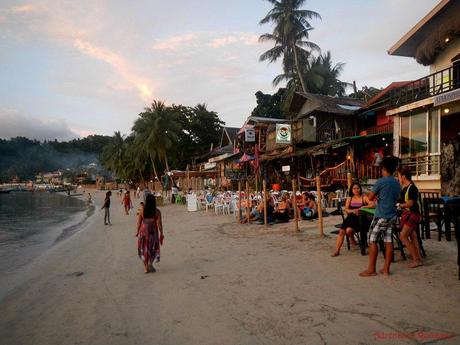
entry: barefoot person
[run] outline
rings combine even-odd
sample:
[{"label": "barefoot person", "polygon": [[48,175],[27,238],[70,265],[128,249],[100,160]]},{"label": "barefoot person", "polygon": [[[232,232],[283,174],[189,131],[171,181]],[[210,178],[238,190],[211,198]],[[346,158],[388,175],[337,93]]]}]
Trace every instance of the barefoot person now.
[{"label": "barefoot person", "polygon": [[101,211],[103,208],[105,212],[104,215],[104,225],[111,225],[110,218],[110,201],[111,191],[106,192],[106,195],[103,206],[102,205]]},{"label": "barefoot person", "polygon": [[132,204],[131,203],[130,193],[127,189],[123,198],[123,203],[126,216],[127,215],[129,215],[129,211],[130,209]]},{"label": "barefoot person", "polygon": [[334,257],[340,255],[340,250],[343,244],[345,235],[348,235],[352,244],[353,245],[357,245],[353,235],[355,232],[359,230],[359,224],[360,226],[359,217],[360,217],[359,212],[360,208],[366,206],[373,207],[374,205],[369,201],[367,197],[362,194],[362,186],[358,183],[354,183],[351,187],[349,192],[349,196],[346,200],[344,212],[347,216],[339,230],[339,234],[337,238],[336,244],[336,248],[334,252],[331,256]]},{"label": "barefoot person", "polygon": [[378,199],[374,218],[369,229],[369,262],[367,270],[360,273],[361,277],[376,276],[376,263],[378,252],[377,243],[383,238],[385,245],[385,261],[382,273],[386,275],[390,275],[390,266],[392,258],[393,245],[392,240],[392,230],[396,220],[397,213],[396,204],[400,191],[400,187],[399,182],[392,176],[396,170],[397,162],[396,157],[385,157],[382,161],[381,165],[382,169],[382,176],[373,187],[368,197],[370,201]]},{"label": "barefoot person", "polygon": [[413,261],[407,266],[410,268],[415,268],[423,265],[416,231],[421,219],[420,210],[418,202],[418,189],[412,181],[411,171],[406,167],[398,167],[398,176],[402,189],[397,206],[403,210],[401,217],[401,229],[400,238],[402,242],[406,247],[411,255]]},{"label": "barefoot person", "polygon": [[160,261],[160,244],[162,244],[164,238],[162,224],[161,213],[156,207],[156,203],[155,196],[151,194],[147,195],[145,205],[142,213],[138,217],[136,237],[138,237],[138,254],[144,265],[144,272],[147,273],[156,271],[153,265],[154,260]]}]

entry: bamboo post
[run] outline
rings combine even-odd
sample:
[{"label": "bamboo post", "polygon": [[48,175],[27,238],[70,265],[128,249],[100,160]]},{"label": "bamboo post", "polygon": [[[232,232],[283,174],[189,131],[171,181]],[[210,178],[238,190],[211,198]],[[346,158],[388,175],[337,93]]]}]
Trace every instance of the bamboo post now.
[{"label": "bamboo post", "polygon": [[292,180],[293,199],[293,203],[292,203],[294,210],[295,227],[295,231],[297,232],[299,231],[298,220],[298,212],[296,196],[296,180],[294,177]]},{"label": "bamboo post", "polygon": [[263,201],[264,209],[263,207],[264,213],[264,225],[267,226],[267,210],[268,204],[267,206],[266,183],[265,179],[264,177],[262,182],[263,186]]},{"label": "bamboo post", "polygon": [[321,202],[322,200],[321,189],[320,178],[319,174],[317,177],[316,175],[317,194],[318,198],[317,202],[318,210],[318,224],[320,237],[324,237],[323,226],[322,206]]},{"label": "bamboo post", "polygon": [[247,221],[248,226],[250,223],[250,210],[251,204],[250,204],[249,187],[249,183],[247,179],[246,181],[246,193],[247,205],[246,209],[247,215],[246,213]]},{"label": "bamboo post", "polygon": [[[238,220],[237,220],[239,223],[242,217],[241,210],[242,203],[241,194],[241,179],[238,180],[238,185],[239,199],[237,204],[238,210]],[[238,204],[239,202],[239,206]]]},{"label": "bamboo post", "polygon": [[347,182],[348,190],[350,190],[352,183],[352,175],[349,171],[347,174]]}]

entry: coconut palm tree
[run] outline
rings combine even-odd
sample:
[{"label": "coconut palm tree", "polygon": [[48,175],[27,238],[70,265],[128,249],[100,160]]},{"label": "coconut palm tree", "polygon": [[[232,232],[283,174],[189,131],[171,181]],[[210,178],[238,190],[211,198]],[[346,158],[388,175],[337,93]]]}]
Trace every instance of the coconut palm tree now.
[{"label": "coconut palm tree", "polygon": [[105,166],[110,170],[114,172],[119,176],[123,167],[123,158],[125,146],[124,143],[124,139],[120,132],[116,131],[110,141],[109,144],[104,147],[101,156],[101,160],[104,166]]},{"label": "coconut palm tree", "polygon": [[306,0],[268,0],[274,6],[260,22],[262,24],[273,22],[275,26],[272,33],[261,35],[259,39],[261,42],[268,41],[273,41],[275,46],[260,56],[260,61],[265,61],[274,62],[283,56],[283,72],[287,75],[297,75],[304,92],[308,91],[301,73],[301,65],[303,61],[309,57],[311,50],[319,50],[318,46],[309,40],[309,32],[313,29],[308,20],[315,18],[322,19],[318,13],[313,11],[300,9]]},{"label": "coconut palm tree", "polygon": [[164,102],[158,101],[153,101],[152,105],[139,114],[139,118],[135,122],[133,129],[135,136],[135,141],[139,147],[143,148],[149,154],[156,178],[159,178],[155,164],[155,160],[164,160],[166,171],[169,171],[168,156],[174,148],[174,144],[177,142],[179,133],[182,129],[178,119],[178,114],[169,107],[166,106]]}]

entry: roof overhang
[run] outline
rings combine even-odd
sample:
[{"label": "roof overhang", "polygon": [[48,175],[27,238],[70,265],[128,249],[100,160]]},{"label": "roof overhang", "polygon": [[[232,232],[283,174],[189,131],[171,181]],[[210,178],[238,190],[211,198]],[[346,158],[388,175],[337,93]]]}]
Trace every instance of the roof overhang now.
[{"label": "roof overhang", "polygon": [[391,55],[411,57],[415,57],[417,48],[438,25],[444,15],[445,15],[450,11],[449,7],[454,6],[456,1],[448,0],[443,0],[436,6],[424,17],[408,32],[395,44],[388,50],[388,54]]}]

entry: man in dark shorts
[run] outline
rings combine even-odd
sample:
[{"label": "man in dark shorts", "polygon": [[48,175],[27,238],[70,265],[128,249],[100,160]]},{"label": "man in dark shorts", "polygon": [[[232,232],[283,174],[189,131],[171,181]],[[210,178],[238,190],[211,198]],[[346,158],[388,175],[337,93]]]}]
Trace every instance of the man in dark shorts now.
[{"label": "man in dark shorts", "polygon": [[412,181],[412,178],[410,169],[406,167],[400,167],[398,170],[398,178],[403,188],[400,195],[397,206],[402,209],[401,222],[400,221],[401,230],[400,237],[402,242],[406,247],[411,255],[413,261],[407,266],[410,268],[415,268],[423,265],[416,231],[418,226],[421,221],[420,208],[418,202],[418,189]]},{"label": "man in dark shorts", "polygon": [[393,245],[392,236],[392,231],[396,221],[397,213],[396,203],[400,192],[400,186],[398,181],[393,175],[398,164],[397,158],[393,157],[385,157],[382,161],[381,165],[382,169],[382,177],[376,183],[369,194],[368,198],[371,202],[378,198],[375,215],[369,230],[369,262],[368,269],[360,273],[360,276],[365,277],[373,276],[377,275],[376,270],[376,264],[378,252],[377,244],[382,238],[385,244],[385,261],[383,269],[379,271],[385,275],[390,275],[390,266],[392,258]]}]

